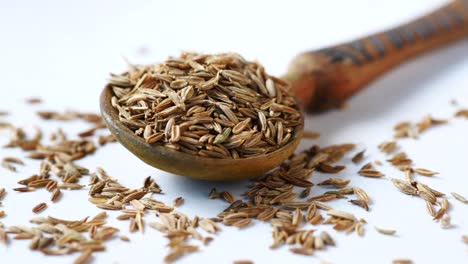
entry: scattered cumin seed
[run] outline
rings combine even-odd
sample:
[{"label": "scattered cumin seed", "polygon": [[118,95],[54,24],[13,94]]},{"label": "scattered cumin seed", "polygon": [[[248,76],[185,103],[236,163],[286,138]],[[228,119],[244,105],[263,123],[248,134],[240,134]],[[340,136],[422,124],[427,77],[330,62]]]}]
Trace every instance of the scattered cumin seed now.
[{"label": "scattered cumin seed", "polygon": [[459,194],[454,192],[451,192],[451,195],[456,199],[461,202],[465,204],[468,204],[468,200],[466,198]]},{"label": "scattered cumin seed", "polygon": [[296,247],[288,249],[293,253],[296,254],[309,256],[314,254],[314,250],[310,248]]},{"label": "scattered cumin seed", "polygon": [[386,177],[384,176],[386,175],[381,172],[374,169],[364,169],[359,171],[358,174],[365,177],[374,178],[379,178]]},{"label": "scattered cumin seed", "polygon": [[90,249],[88,249],[84,251],[78,256],[78,258],[74,260],[73,264],[85,264],[90,263],[91,259],[92,259],[92,255],[93,251]]},{"label": "scattered cumin seed", "polygon": [[461,109],[459,110],[455,113],[456,118],[457,117],[463,117],[468,118],[468,109]]},{"label": "scattered cumin seed", "polygon": [[327,211],[327,215],[336,217],[350,220],[355,221],[356,219],[356,218],[353,214],[343,211],[332,209]]},{"label": "scattered cumin seed", "polygon": [[368,194],[362,189],[357,187],[353,187],[353,192],[358,199],[363,200],[367,203],[371,202],[370,201]]},{"label": "scattered cumin seed", "polygon": [[375,230],[382,234],[387,235],[392,235],[396,234],[396,230],[387,229],[383,229],[376,226],[374,226]]},{"label": "scattered cumin seed", "polygon": [[32,98],[27,98],[26,101],[26,103],[31,104],[38,104],[42,103],[42,99],[38,97],[30,97]]},{"label": "scattered cumin seed", "polygon": [[118,238],[121,240],[127,242],[129,242],[131,240],[127,237],[129,236],[123,235],[122,235]]},{"label": "scattered cumin seed", "polygon": [[178,207],[184,203],[184,198],[182,197],[178,197],[172,202],[172,206],[174,207]]},{"label": "scattered cumin seed", "polygon": [[451,223],[451,219],[449,215],[446,212],[442,217],[440,223],[440,224],[443,229],[447,229],[452,227]]},{"label": "scattered cumin seed", "polygon": [[234,264],[254,264],[254,262],[249,260],[237,260],[232,263]]},{"label": "scattered cumin seed", "polygon": [[403,181],[393,178],[391,180],[394,185],[402,192],[409,195],[416,195],[417,193],[417,189],[410,184],[407,183]]},{"label": "scattered cumin seed", "polygon": [[413,264],[413,261],[409,259],[396,259],[392,261],[392,264]]},{"label": "scattered cumin seed", "polygon": [[352,158],[352,162],[356,164],[362,161],[364,156],[365,150],[363,150],[355,154]]},{"label": "scattered cumin seed", "polygon": [[396,150],[397,146],[397,143],[394,141],[386,141],[382,143],[381,142],[378,147],[381,152],[388,154]]},{"label": "scattered cumin seed", "polygon": [[415,168],[417,169],[413,169],[413,173],[414,172],[420,175],[425,176],[432,176],[438,174],[438,172],[435,172],[427,169],[419,168]]},{"label": "scattered cumin seed", "polygon": [[332,186],[336,188],[343,188],[347,186],[350,182],[352,180],[345,180],[334,178],[330,178],[328,179],[323,181],[317,184],[317,185],[322,186]]},{"label": "scattered cumin seed", "polygon": [[468,235],[462,235],[462,241],[466,244],[468,244]]},{"label": "scattered cumin seed", "polygon": [[320,133],[317,132],[304,130],[303,133],[302,137],[308,139],[318,139],[320,137]]},{"label": "scattered cumin seed", "polygon": [[38,213],[44,210],[47,206],[47,204],[45,203],[39,203],[39,204],[35,206],[32,210],[33,213]]},{"label": "scattered cumin seed", "polygon": [[355,200],[349,200],[349,202],[355,205],[359,206],[363,208],[367,211],[369,210],[368,203],[366,201],[359,199]]}]

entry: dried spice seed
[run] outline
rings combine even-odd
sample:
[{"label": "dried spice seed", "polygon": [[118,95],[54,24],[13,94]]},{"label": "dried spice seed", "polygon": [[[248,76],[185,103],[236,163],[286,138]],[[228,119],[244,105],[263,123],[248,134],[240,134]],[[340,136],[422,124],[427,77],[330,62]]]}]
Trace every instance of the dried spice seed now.
[{"label": "dried spice seed", "polygon": [[468,244],[468,235],[462,235],[462,241],[466,244]]},{"label": "dried spice seed", "polygon": [[465,204],[468,204],[468,200],[466,198],[459,194],[454,192],[451,192],[451,195],[456,199],[461,202]]},{"label": "dried spice seed", "polygon": [[463,117],[468,118],[468,109],[460,109],[462,110],[458,110],[455,114],[456,117]]},{"label": "dried spice seed", "polygon": [[381,152],[388,154],[396,150],[397,146],[397,143],[394,141],[387,141],[382,143],[378,146],[378,147]]},{"label": "dried spice seed", "polygon": [[184,200],[185,199],[181,197],[177,197],[176,200],[175,198],[172,204],[173,207],[178,207],[183,204]]},{"label": "dried spice seed", "polygon": [[316,139],[320,138],[320,133],[317,132],[304,130],[303,133],[302,138],[311,139]]},{"label": "dried spice seed", "polygon": [[414,172],[420,175],[425,176],[432,176],[438,174],[438,172],[436,172],[426,169],[421,168],[417,168],[412,170],[414,171]]},{"label": "dried spice seed", "polygon": [[320,172],[327,173],[337,173],[345,169],[345,166],[338,165],[336,166],[332,166],[329,164],[325,163],[321,162],[323,163],[320,163],[318,168]]},{"label": "dried spice seed", "polygon": [[367,203],[371,202],[370,201],[368,194],[362,189],[357,187],[353,187],[353,192],[358,199],[361,200],[365,201]]},{"label": "dried spice seed", "polygon": [[362,161],[364,156],[365,150],[364,150],[362,151],[361,151],[355,154],[352,158],[352,162],[356,164]]},{"label": "dried spice seed", "polygon": [[334,178],[330,178],[328,179],[323,181],[317,184],[317,185],[322,186],[332,186],[336,188],[343,188],[347,186],[350,182],[352,180],[345,180]]},{"label": "dried spice seed", "polygon": [[73,264],[85,264],[90,263],[91,259],[92,259],[92,255],[93,251],[89,249],[84,251],[78,256],[78,258],[74,260]]},{"label": "dried spice seed", "polygon": [[385,177],[385,174],[382,173],[374,169],[364,169],[357,172],[362,176],[372,178],[380,178]]},{"label": "dried spice seed", "polygon": [[358,199],[356,200],[349,200],[350,203],[354,204],[363,208],[367,211],[369,210],[368,204],[367,202],[363,200]]},{"label": "dried spice seed", "polygon": [[[182,147],[175,145],[174,149],[191,154],[223,159],[228,158],[243,158],[261,155],[271,152],[289,142],[296,127],[302,126],[303,119],[295,99],[289,92],[289,83],[266,74],[263,67],[257,63],[247,61],[238,54],[232,53],[209,55],[190,53],[183,53],[179,58],[170,58],[160,64],[152,65],[128,65],[131,70],[121,75],[112,74],[109,82],[114,94],[111,103],[119,114],[120,121],[134,132],[136,136],[144,138],[147,143],[172,147],[179,142],[189,145]],[[222,152],[212,150],[214,147],[230,151]],[[184,136],[188,134],[197,136]]]},{"label": "dried spice seed", "polygon": [[382,234],[387,235],[392,235],[396,234],[396,230],[387,229],[383,229],[375,226],[374,229],[375,227],[376,231]]},{"label": "dried spice seed", "polygon": [[408,259],[396,259],[392,261],[392,264],[413,264],[413,261],[412,261]]},{"label": "dried spice seed", "polygon": [[232,263],[234,264],[254,264],[254,262],[249,260],[237,260]]},{"label": "dried spice seed", "polygon": [[26,101],[25,99],[26,103],[31,104],[38,104],[42,103],[42,99],[38,97],[29,97],[31,98],[27,98]]},{"label": "dried spice seed", "polygon": [[297,247],[295,248],[291,248],[289,249],[292,253],[297,254],[309,256],[314,254],[314,250],[309,248]]},{"label": "dried spice seed", "polygon": [[415,187],[412,186],[412,185],[400,180],[392,178],[391,180],[394,185],[402,192],[409,195],[416,195],[418,191]]},{"label": "dried spice seed", "polygon": [[442,217],[440,223],[441,227],[445,229],[447,229],[452,227],[451,223],[451,219],[449,215],[446,212]]},{"label": "dried spice seed", "polygon": [[45,203],[39,203],[39,204],[35,206],[32,210],[33,213],[38,213],[44,210],[47,206],[47,204]]}]

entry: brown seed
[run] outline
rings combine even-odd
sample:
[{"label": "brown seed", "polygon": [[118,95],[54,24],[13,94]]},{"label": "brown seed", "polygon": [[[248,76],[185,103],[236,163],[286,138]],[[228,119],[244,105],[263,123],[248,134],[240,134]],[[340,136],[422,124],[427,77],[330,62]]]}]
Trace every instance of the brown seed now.
[{"label": "brown seed", "polygon": [[323,163],[323,162],[319,164],[319,169],[321,172],[328,173],[337,173],[346,168],[345,167],[345,166],[338,165],[336,166],[332,166],[326,163]]},{"label": "brown seed", "polygon": [[451,219],[449,215],[446,212],[442,217],[440,223],[441,227],[445,229],[447,229],[452,227],[451,223]]},{"label": "brown seed", "polygon": [[462,241],[466,244],[468,244],[468,235],[462,235]]},{"label": "brown seed", "polygon": [[356,219],[357,218],[353,215],[349,213],[342,211],[332,209],[327,211],[327,215],[336,217],[350,220],[355,221]]},{"label": "brown seed", "polygon": [[356,200],[349,200],[350,203],[354,204],[363,208],[367,211],[369,210],[369,208],[367,202],[363,200],[358,199]]},{"label": "brown seed", "polygon": [[351,180],[345,180],[334,178],[330,178],[328,179],[323,181],[317,184],[320,186],[333,186],[336,188],[343,188],[347,186]]},{"label": "brown seed", "polygon": [[361,200],[365,201],[367,203],[371,202],[370,201],[368,194],[362,189],[357,187],[353,187],[353,192],[358,199]]},{"label": "brown seed", "polygon": [[416,195],[417,193],[417,189],[411,185],[403,181],[396,179],[392,178],[391,180],[394,185],[402,192],[409,195]]},{"label": "brown seed", "polygon": [[429,170],[421,168],[415,168],[417,169],[412,170],[416,173],[423,176],[432,176],[438,174],[438,172],[436,172]]},{"label": "brown seed", "polygon": [[435,216],[435,213],[432,204],[433,206],[433,204],[427,201],[426,202],[426,208],[430,216],[433,217]]},{"label": "brown seed", "polygon": [[375,226],[374,227],[376,230],[377,231],[382,234],[387,235],[394,235],[396,232],[396,230],[387,229],[383,229]]},{"label": "brown seed", "polygon": [[183,245],[179,246],[173,247],[170,253],[164,257],[164,262],[167,263],[171,263],[173,262],[184,255],[185,255],[192,252],[198,251],[198,247],[196,246],[186,245]]},{"label": "brown seed", "polygon": [[359,175],[372,178],[380,178],[385,176],[386,175],[374,169],[363,169],[363,170],[358,171]]},{"label": "brown seed", "polygon": [[249,260],[237,260],[232,263],[234,264],[254,264],[254,262]]},{"label": "brown seed", "polygon": [[392,264],[413,264],[413,261],[412,261],[408,259],[396,259],[392,261]]},{"label": "brown seed", "polygon": [[74,260],[73,264],[85,264],[90,262],[92,258],[92,255],[93,251],[91,250],[84,250],[78,257],[78,258]]},{"label": "brown seed", "polygon": [[459,201],[465,204],[468,204],[468,200],[466,198],[459,194],[454,192],[451,192],[452,196]]},{"label": "brown seed", "polygon": [[178,197],[172,202],[172,206],[175,207],[179,207],[184,202],[184,198],[182,197]]},{"label": "brown seed", "polygon": [[320,133],[318,132],[304,130],[303,132],[303,136],[301,137],[308,139],[316,139],[320,138]]},{"label": "brown seed", "polygon": [[295,248],[291,248],[289,249],[292,253],[297,254],[309,256],[314,254],[314,250],[310,248],[296,247]]},{"label": "brown seed", "polygon": [[52,193],[51,198],[50,198],[52,202],[56,202],[60,197],[61,196],[61,192],[59,188],[56,188]]},{"label": "brown seed", "polygon": [[378,146],[378,147],[380,151],[384,152],[384,153],[388,154],[394,151],[397,147],[397,143],[394,141],[387,141],[382,143]]},{"label": "brown seed", "polygon": [[364,150],[362,151],[361,151],[355,154],[352,158],[352,162],[356,164],[362,161],[364,156],[365,150]]},{"label": "brown seed", "polygon": [[35,206],[32,210],[33,213],[38,213],[44,210],[47,206],[47,204],[45,203],[39,203],[39,204]]}]

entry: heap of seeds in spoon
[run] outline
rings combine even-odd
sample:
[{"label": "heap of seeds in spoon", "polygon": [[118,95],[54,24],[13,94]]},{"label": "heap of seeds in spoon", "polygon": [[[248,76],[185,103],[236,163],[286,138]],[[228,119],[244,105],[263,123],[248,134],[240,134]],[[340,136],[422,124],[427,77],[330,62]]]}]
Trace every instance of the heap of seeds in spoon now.
[{"label": "heap of seeds in spoon", "polygon": [[207,55],[192,53],[183,53],[179,58],[171,58],[160,64],[150,65],[129,65],[129,71],[121,75],[111,75],[109,83],[115,95],[112,99],[112,106],[118,110],[120,121],[150,144],[158,144],[190,154],[214,158],[244,158],[261,155],[272,152],[289,142],[295,128],[303,125],[303,119],[295,99],[289,92],[288,83],[267,74],[261,64],[247,61],[239,55],[234,53]]}]

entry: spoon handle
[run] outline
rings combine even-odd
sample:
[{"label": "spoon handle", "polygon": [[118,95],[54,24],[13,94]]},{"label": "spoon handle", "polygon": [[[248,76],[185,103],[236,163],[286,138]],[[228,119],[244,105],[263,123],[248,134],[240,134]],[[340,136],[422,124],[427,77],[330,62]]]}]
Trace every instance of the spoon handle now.
[{"label": "spoon handle", "polygon": [[349,42],[315,51],[311,51],[300,54],[291,62],[288,72],[284,77],[292,83],[292,89],[308,111],[319,111],[342,105],[346,99],[363,88],[367,84],[399,64],[425,52],[441,47],[447,44],[464,38],[468,36],[468,0],[455,0],[428,14],[403,25]]}]

